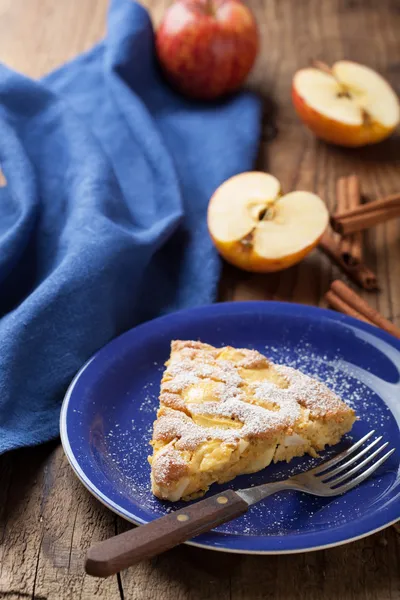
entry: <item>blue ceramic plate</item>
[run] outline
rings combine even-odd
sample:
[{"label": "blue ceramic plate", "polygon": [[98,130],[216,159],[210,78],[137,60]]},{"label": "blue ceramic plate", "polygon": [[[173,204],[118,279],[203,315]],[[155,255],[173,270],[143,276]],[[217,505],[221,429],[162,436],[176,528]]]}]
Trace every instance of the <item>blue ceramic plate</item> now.
[{"label": "blue ceramic plate", "polygon": [[[317,498],[296,492],[279,493],[250,508],[247,514],[208,533],[198,536],[190,543],[211,549],[247,553],[285,553],[305,551],[337,545],[365,536],[387,526],[400,518],[400,342],[378,329],[334,312],[300,305],[272,302],[235,303],[218,304],[183,311],[151,321],[128,332],[108,344],[87,363],[72,383],[64,401],[61,416],[61,437],[65,452],[75,472],[87,488],[103,503],[118,514],[135,523],[146,523],[183,504],[162,503],[150,493],[148,457],[150,451],[149,442],[158,402],[158,391],[164,363],[168,358],[171,339],[197,339],[217,346],[230,345],[257,349],[276,362],[288,364],[322,380],[354,407],[360,419],[347,439],[333,450],[324,453],[324,459],[373,429],[397,450],[372,478],[342,497],[332,498]],[[253,475],[242,476],[223,486],[212,486],[211,495],[228,487],[238,489],[284,478],[314,465],[316,460],[302,457],[287,464],[279,463]]]}]

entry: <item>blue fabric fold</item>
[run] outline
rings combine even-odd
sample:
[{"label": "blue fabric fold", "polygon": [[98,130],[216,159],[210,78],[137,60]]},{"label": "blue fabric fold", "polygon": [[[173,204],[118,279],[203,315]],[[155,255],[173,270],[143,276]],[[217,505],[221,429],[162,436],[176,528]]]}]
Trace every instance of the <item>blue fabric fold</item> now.
[{"label": "blue fabric fold", "polygon": [[0,190],[0,453],[13,448],[40,443],[58,435],[58,422],[61,400],[72,377],[92,354],[118,334],[143,321],[171,311],[214,301],[221,265],[206,230],[206,207],[211,194],[224,179],[253,166],[260,130],[260,101],[247,91],[223,102],[207,105],[186,101],[164,83],[155,60],[152,24],[146,9],[130,0],[113,0],[110,6],[107,35],[102,43],[38,82],[0,66],[0,164],[8,184]]}]

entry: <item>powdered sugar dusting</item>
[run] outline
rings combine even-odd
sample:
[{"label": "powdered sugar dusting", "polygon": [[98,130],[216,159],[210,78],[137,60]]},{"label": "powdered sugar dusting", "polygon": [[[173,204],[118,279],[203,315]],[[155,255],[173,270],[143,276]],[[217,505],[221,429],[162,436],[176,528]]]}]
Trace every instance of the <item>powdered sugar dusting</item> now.
[{"label": "powdered sugar dusting", "polygon": [[239,385],[243,382],[236,370],[234,365],[231,361],[223,360],[218,360],[218,362],[211,362],[213,357],[211,356],[200,362],[195,360],[183,360],[179,362],[173,361],[171,366],[168,366],[167,375],[175,380],[180,378],[184,380],[184,385],[187,386],[186,381],[191,378],[196,377],[195,383],[201,378],[208,378],[219,381],[229,383],[233,385]]},{"label": "powdered sugar dusting", "polygon": [[191,408],[192,414],[198,414],[220,416],[235,419],[244,424],[240,432],[241,437],[266,435],[270,432],[275,432],[280,429],[292,425],[300,414],[300,409],[296,402],[291,402],[283,403],[279,411],[269,410],[256,405],[241,401],[240,399],[231,399],[222,403],[208,403],[205,405],[196,405]]},{"label": "powdered sugar dusting", "polygon": [[331,391],[348,405],[355,410],[358,416],[371,425],[371,428],[382,426],[391,418],[389,409],[383,410],[376,414],[369,410],[370,403],[375,397],[373,390],[358,380],[353,373],[351,365],[344,365],[339,348],[336,355],[330,356],[322,354],[314,349],[310,343],[304,342],[296,348],[290,345],[267,345],[264,349],[265,353],[276,363],[285,367],[291,367],[307,374],[314,379],[323,382]]},{"label": "powdered sugar dusting", "polygon": [[339,412],[347,409],[343,404],[342,400],[336,395],[324,384],[306,375],[299,370],[286,366],[277,366],[277,371],[287,379],[289,383],[289,388],[281,390],[281,396],[287,399],[288,396],[293,397],[299,403],[309,409],[314,416],[323,416]]},{"label": "powdered sugar dusting", "polygon": [[186,463],[182,458],[180,453],[173,448],[166,446],[158,454],[155,460],[157,461],[157,468],[153,470],[158,484],[165,484],[172,478],[179,478],[185,475],[187,467]]},{"label": "powdered sugar dusting", "polygon": [[233,399],[238,399],[243,400],[243,393],[239,387],[233,383],[228,381],[229,382],[219,384],[215,388],[215,394],[218,399],[223,402],[227,402]]},{"label": "powdered sugar dusting", "polygon": [[162,413],[154,424],[154,428],[153,439],[157,441],[163,441],[168,443],[173,440],[177,440],[174,447],[178,449],[192,451],[206,441],[213,439],[221,440],[221,442],[236,444],[240,438],[236,430],[226,430],[219,428],[204,428],[194,423],[184,412],[172,410],[167,408],[163,408]]},{"label": "powdered sugar dusting", "polygon": [[[162,407],[154,428],[154,440],[168,444],[175,440],[175,448],[192,451],[205,442],[213,439],[232,444],[238,444],[241,438],[247,440],[252,437],[266,437],[278,434],[294,426],[302,415],[301,406],[306,406],[314,417],[323,417],[349,411],[345,404],[323,384],[289,367],[281,366],[276,367],[256,350],[222,348],[216,349],[207,345],[198,344],[196,348],[179,341],[179,350],[173,350],[162,381],[160,401]],[[203,399],[184,404],[181,397],[168,397],[168,403],[163,404],[164,394],[173,392],[183,394],[192,384],[195,388],[200,381],[207,382],[211,388],[210,397],[206,403]],[[221,417],[227,419],[225,427],[202,427],[192,421],[191,416],[202,415],[217,420]],[[246,368],[251,369],[251,378],[247,381]],[[214,389],[217,394],[217,402],[213,401]],[[158,463],[153,462],[153,472],[157,469]],[[270,378],[256,382],[261,376]],[[238,433],[237,424],[243,425]],[[175,359],[177,351],[181,360]],[[234,362],[224,357],[234,357]]]},{"label": "powdered sugar dusting", "polygon": [[184,368],[184,365],[177,365],[176,368],[170,370],[172,376],[173,373],[173,379],[166,381],[163,386],[163,391],[170,392],[174,393],[179,392],[185,389],[191,385],[198,383],[200,380],[198,376],[192,372]]}]

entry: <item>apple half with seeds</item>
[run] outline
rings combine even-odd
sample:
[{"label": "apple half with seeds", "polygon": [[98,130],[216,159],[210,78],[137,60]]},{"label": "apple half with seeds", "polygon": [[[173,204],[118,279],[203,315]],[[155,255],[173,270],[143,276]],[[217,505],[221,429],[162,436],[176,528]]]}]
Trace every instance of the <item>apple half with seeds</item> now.
[{"label": "apple half with seeds", "polygon": [[274,176],[261,172],[247,172],[235,176],[224,182],[214,193],[209,203],[207,219],[209,232],[214,243],[220,254],[230,263],[244,270],[254,272],[272,272],[287,268],[301,261],[318,243],[328,224],[329,218],[328,210],[319,196],[305,191],[295,191],[282,196],[280,183]]},{"label": "apple half with seeds", "polygon": [[343,60],[335,63],[332,68],[317,62],[315,68],[305,68],[298,71],[294,77],[292,87],[292,100],[297,113],[302,121],[318,137],[333,144],[349,147],[359,147],[379,142],[388,137],[400,122],[400,105],[397,95],[385,79],[372,69],[354,62]]}]

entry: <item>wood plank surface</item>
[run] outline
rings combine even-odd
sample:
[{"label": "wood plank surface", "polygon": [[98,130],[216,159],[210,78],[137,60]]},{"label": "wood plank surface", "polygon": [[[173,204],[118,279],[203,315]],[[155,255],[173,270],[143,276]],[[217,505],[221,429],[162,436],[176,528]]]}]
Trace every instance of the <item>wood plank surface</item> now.
[{"label": "wood plank surface", "polygon": [[[35,600],[119,600],[202,600],[207,598],[222,600],[302,600],[397,600],[400,596],[400,535],[393,527],[349,545],[315,553],[285,556],[255,557],[212,553],[189,547],[181,547],[104,581],[84,576],[82,561],[89,544],[130,527],[97,502],[75,478],[57,442],[39,448],[22,450],[0,457],[0,597],[9,600],[28,598]],[[300,125],[289,100],[292,74],[315,57],[330,62],[345,57],[369,64],[387,76],[396,90],[400,93],[400,5],[396,0],[249,0],[259,22],[262,38],[262,51],[249,85],[263,95],[265,107],[258,168],[273,172],[280,180],[284,190],[305,189],[317,192],[333,208],[335,183],[338,176],[356,172],[361,178],[363,192],[372,197],[400,190],[400,138],[398,134],[379,146],[352,151],[330,147],[318,141]],[[0,0],[0,60],[24,73],[37,78],[90,46],[104,33],[107,0]],[[274,298],[318,305],[336,271],[325,257],[316,251],[297,267],[272,276],[248,275],[226,266],[221,284],[221,298],[226,299],[259,299]],[[378,272],[382,293],[368,295],[368,301],[400,325],[400,222],[394,221],[371,230],[367,235],[367,262]],[[156,23],[168,4],[167,0],[146,0]]]}]

